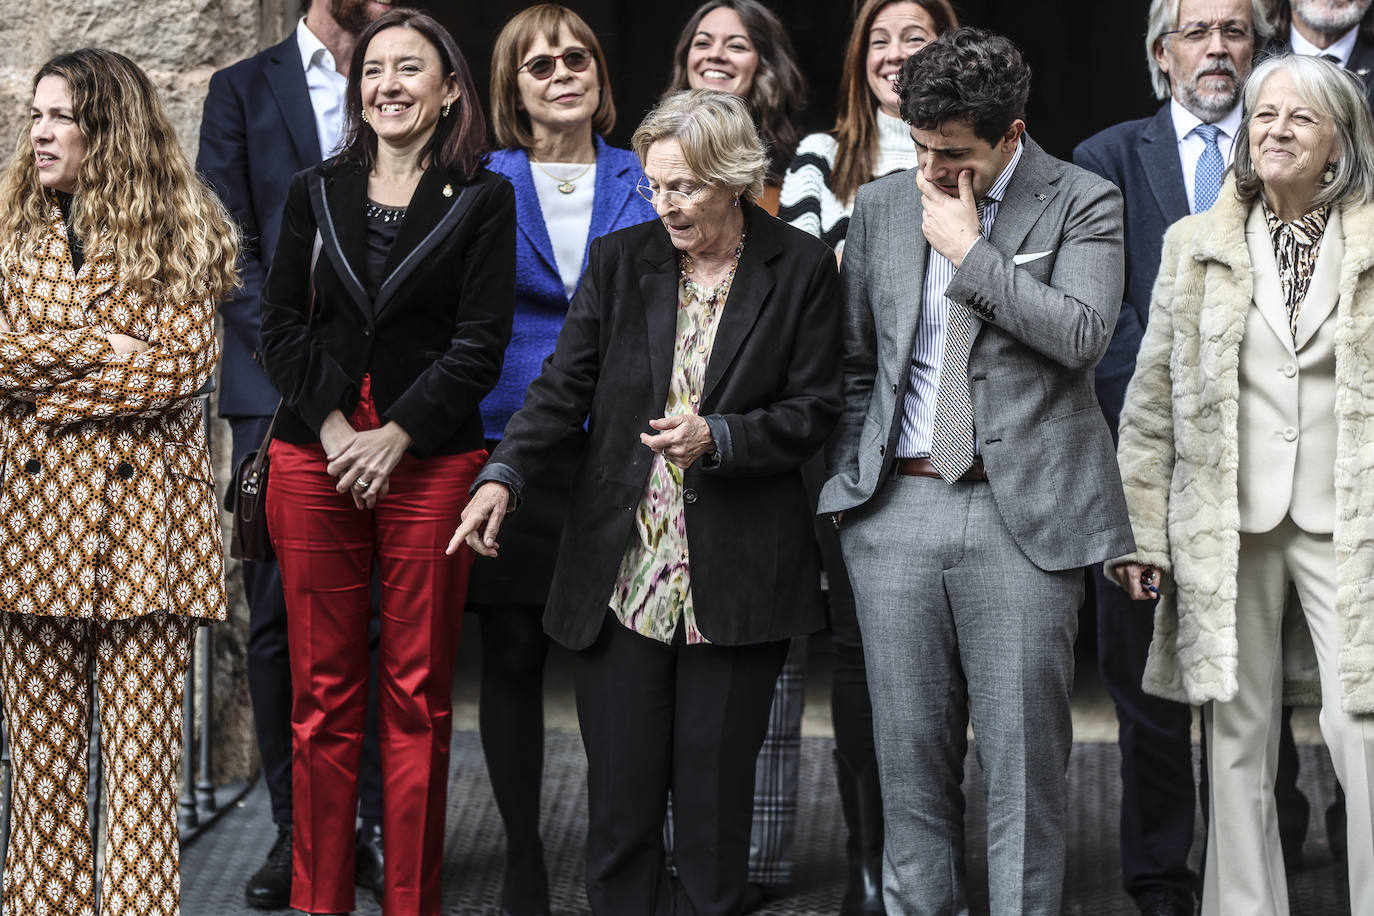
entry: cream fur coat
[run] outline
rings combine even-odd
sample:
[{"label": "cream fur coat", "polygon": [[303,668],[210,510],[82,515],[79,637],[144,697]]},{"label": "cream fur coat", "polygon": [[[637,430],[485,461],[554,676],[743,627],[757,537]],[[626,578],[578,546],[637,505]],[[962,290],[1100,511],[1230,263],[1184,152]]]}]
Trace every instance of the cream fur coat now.
[{"label": "cream fur coat", "polygon": [[[1239,349],[1252,299],[1252,271],[1244,231],[1250,205],[1236,198],[1233,178],[1227,180],[1212,210],[1182,219],[1167,232],[1146,331],[1120,422],[1119,459],[1137,550],[1107,566],[1131,562],[1157,566],[1166,571],[1143,686],[1154,695],[1192,704],[1231,700],[1238,690],[1235,609],[1239,542],[1238,449]],[[1350,713],[1374,713],[1374,204],[1341,209],[1346,241],[1335,316],[1337,449],[1334,542],[1337,558],[1337,604],[1345,635],[1339,664],[1343,708]],[[1285,621],[1285,702],[1319,703],[1315,658],[1304,621]]]}]

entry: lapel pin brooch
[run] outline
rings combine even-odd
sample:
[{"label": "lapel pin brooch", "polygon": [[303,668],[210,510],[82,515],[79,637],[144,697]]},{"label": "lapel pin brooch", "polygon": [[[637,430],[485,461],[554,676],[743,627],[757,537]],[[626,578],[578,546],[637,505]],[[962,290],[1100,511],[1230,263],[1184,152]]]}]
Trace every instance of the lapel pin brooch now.
[{"label": "lapel pin brooch", "polygon": [[1040,201],[1045,201],[1047,196],[1042,193],[1035,193],[1035,198]]},{"label": "lapel pin brooch", "polygon": [[453,188],[451,184],[445,184],[442,190],[443,197],[450,198],[453,196],[454,192]]}]

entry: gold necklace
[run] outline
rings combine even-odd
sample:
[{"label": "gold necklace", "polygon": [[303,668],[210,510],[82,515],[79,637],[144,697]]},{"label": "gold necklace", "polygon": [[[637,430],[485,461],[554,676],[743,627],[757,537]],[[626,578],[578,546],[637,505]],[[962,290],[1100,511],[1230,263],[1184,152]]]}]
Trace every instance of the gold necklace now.
[{"label": "gold necklace", "polygon": [[556,186],[558,191],[565,195],[574,193],[576,186],[574,182],[580,179],[594,166],[595,162],[588,165],[576,175],[564,178],[550,172],[535,160],[529,158],[529,162],[550,178],[559,182]]}]

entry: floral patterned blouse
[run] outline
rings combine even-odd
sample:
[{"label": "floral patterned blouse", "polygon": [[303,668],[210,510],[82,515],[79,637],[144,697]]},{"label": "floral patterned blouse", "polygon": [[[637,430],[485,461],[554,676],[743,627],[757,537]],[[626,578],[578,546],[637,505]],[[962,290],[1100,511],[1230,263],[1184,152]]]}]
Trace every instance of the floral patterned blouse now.
[{"label": "floral patterned blouse", "polygon": [[[696,626],[691,589],[682,469],[657,452],[635,518],[635,532],[623,556],[609,605],[624,626],[640,634],[670,644],[682,619],[687,644],[709,643]],[[672,373],[664,415],[696,414],[719,321],[733,278],[733,272],[719,285],[707,289],[684,275],[680,284]]]}]

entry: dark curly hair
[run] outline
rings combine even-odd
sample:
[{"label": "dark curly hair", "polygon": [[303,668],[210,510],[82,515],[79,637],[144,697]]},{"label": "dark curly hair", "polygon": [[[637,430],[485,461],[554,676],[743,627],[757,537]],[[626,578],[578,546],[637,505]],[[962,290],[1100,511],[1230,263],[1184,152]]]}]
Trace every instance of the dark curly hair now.
[{"label": "dark curly hair", "polygon": [[901,117],[917,129],[931,130],[946,122],[959,121],[969,124],[977,137],[991,144],[996,143],[1016,120],[1024,118],[1032,73],[1017,48],[1006,38],[983,29],[961,28],[949,32],[922,48],[905,62],[898,80]]}]

